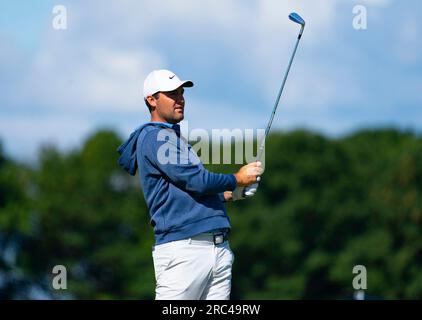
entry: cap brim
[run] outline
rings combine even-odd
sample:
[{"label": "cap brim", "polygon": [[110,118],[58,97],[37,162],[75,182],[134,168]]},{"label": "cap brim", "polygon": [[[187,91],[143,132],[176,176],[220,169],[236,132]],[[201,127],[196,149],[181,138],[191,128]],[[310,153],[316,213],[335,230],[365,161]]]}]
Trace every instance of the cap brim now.
[{"label": "cap brim", "polygon": [[182,85],[180,86],[185,87],[193,87],[194,85],[192,81],[188,80],[184,81],[182,81]]}]

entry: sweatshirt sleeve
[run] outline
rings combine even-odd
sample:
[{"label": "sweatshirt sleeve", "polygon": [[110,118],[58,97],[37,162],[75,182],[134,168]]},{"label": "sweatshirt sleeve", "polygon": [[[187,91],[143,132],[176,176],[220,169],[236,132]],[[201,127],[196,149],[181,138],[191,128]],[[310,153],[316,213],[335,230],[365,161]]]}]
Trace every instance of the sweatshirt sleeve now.
[{"label": "sweatshirt sleeve", "polygon": [[226,202],[224,195],[224,192],[218,194],[219,198],[221,201],[222,202]]},{"label": "sweatshirt sleeve", "polygon": [[212,194],[221,193],[225,191],[231,191],[235,189],[237,184],[235,176],[232,174],[213,173],[204,168],[199,158],[191,147],[184,139],[180,139],[173,130],[162,129],[149,132],[143,141],[143,145],[137,148],[143,148],[143,155],[165,175],[169,179],[180,188],[186,191],[201,194]]}]

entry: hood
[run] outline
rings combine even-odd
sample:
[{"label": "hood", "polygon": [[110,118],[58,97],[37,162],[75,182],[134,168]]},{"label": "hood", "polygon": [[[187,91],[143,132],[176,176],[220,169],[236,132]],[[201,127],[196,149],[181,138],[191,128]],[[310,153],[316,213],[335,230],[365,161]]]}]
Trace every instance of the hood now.
[{"label": "hood", "polygon": [[131,175],[135,175],[138,167],[137,160],[137,144],[138,138],[144,128],[148,126],[158,126],[166,128],[171,128],[175,130],[180,135],[180,126],[177,124],[173,125],[165,123],[157,122],[150,122],[143,125],[131,133],[130,137],[121,145],[118,147],[117,152],[121,155],[118,160],[118,164],[126,171]]},{"label": "hood", "polygon": [[131,133],[130,137],[121,145],[118,147],[117,152],[121,155],[118,160],[118,164],[131,175],[135,175],[138,167],[137,162],[137,151],[136,153],[137,145],[137,141],[140,134],[145,125],[143,125]]}]

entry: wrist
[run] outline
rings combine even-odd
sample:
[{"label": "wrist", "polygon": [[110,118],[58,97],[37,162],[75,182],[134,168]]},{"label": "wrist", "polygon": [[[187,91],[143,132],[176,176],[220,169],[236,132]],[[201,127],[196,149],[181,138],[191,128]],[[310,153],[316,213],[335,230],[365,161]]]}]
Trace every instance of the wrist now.
[{"label": "wrist", "polygon": [[238,173],[233,174],[234,178],[235,176],[236,183],[236,187],[239,186],[241,186],[241,179]]}]

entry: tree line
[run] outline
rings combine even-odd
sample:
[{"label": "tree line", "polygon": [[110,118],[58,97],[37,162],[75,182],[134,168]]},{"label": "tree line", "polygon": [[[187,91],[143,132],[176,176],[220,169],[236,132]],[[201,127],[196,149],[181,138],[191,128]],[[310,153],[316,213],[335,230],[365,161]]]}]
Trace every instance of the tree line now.
[{"label": "tree line", "polygon": [[[343,138],[331,138],[306,130],[272,134],[267,140],[265,171],[257,193],[253,198],[226,204],[233,228],[230,242],[234,255],[232,299],[349,299],[354,295],[353,268],[358,265],[366,268],[366,296],[378,299],[422,299],[422,138],[413,132],[394,129],[359,130]],[[116,149],[123,139],[113,130],[101,130],[89,137],[80,149],[60,153],[54,145],[40,148],[37,165],[22,164],[10,158],[0,148],[0,299],[153,299],[155,282],[151,252],[153,237],[147,210],[137,177],[131,177],[118,167]],[[53,268],[58,265],[66,266],[67,273],[66,291],[52,288]],[[212,172],[234,172],[240,165],[206,165]]]}]

